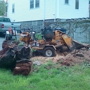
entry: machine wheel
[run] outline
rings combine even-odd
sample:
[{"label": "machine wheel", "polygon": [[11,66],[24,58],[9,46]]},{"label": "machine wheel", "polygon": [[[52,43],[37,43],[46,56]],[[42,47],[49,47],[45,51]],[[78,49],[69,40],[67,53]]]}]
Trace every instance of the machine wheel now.
[{"label": "machine wheel", "polygon": [[54,48],[52,47],[45,47],[43,51],[43,55],[46,57],[51,57],[56,56],[56,53]]}]

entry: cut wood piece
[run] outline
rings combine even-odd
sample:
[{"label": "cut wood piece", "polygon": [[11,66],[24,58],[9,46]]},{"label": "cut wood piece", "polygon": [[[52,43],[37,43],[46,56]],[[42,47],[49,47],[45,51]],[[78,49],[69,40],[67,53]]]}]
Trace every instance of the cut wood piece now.
[{"label": "cut wood piece", "polygon": [[24,60],[23,62],[23,60],[21,61],[16,63],[16,65],[13,71],[13,75],[17,75],[21,74],[26,76],[29,75],[32,70],[32,65],[33,65],[32,61],[30,61]]}]

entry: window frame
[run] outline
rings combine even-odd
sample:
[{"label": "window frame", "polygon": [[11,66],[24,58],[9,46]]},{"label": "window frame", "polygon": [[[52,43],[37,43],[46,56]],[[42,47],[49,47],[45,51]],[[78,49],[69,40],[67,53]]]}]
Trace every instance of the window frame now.
[{"label": "window frame", "polygon": [[12,13],[15,13],[15,4],[12,4]]},{"label": "window frame", "polygon": [[65,0],[65,4],[69,4],[69,0]]},{"label": "window frame", "polygon": [[75,9],[79,9],[79,0],[75,0]]},{"label": "window frame", "polygon": [[40,0],[30,0],[30,9],[33,9],[41,7],[40,6]]},{"label": "window frame", "polygon": [[39,8],[40,4],[40,0],[35,0],[35,8]]},{"label": "window frame", "polygon": [[33,9],[34,7],[34,0],[30,0],[30,9]]}]

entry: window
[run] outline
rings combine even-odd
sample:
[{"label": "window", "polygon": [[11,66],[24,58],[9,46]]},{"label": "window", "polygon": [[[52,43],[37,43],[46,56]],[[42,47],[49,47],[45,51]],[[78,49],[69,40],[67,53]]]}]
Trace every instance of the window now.
[{"label": "window", "polygon": [[30,7],[31,9],[34,8],[34,0],[30,0]]},{"label": "window", "polygon": [[65,0],[65,4],[69,4],[69,0]]},{"label": "window", "polygon": [[12,13],[16,12],[15,11],[15,4],[12,4]]},{"label": "window", "polygon": [[79,0],[76,0],[75,3],[75,9],[79,9]]},{"label": "window", "polygon": [[40,0],[30,0],[30,9],[34,8],[38,8],[40,4],[40,1],[39,3]]},{"label": "window", "polygon": [[35,0],[35,7],[38,8],[39,6],[39,0]]},{"label": "window", "polygon": [[0,22],[10,22],[10,19],[8,18],[0,18]]}]

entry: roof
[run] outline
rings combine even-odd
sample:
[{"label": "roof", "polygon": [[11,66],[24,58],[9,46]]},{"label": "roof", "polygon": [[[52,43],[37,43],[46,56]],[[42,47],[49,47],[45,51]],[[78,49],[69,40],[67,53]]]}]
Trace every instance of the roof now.
[{"label": "roof", "polygon": [[9,18],[5,16],[0,16],[1,19],[1,17],[4,18]]}]

